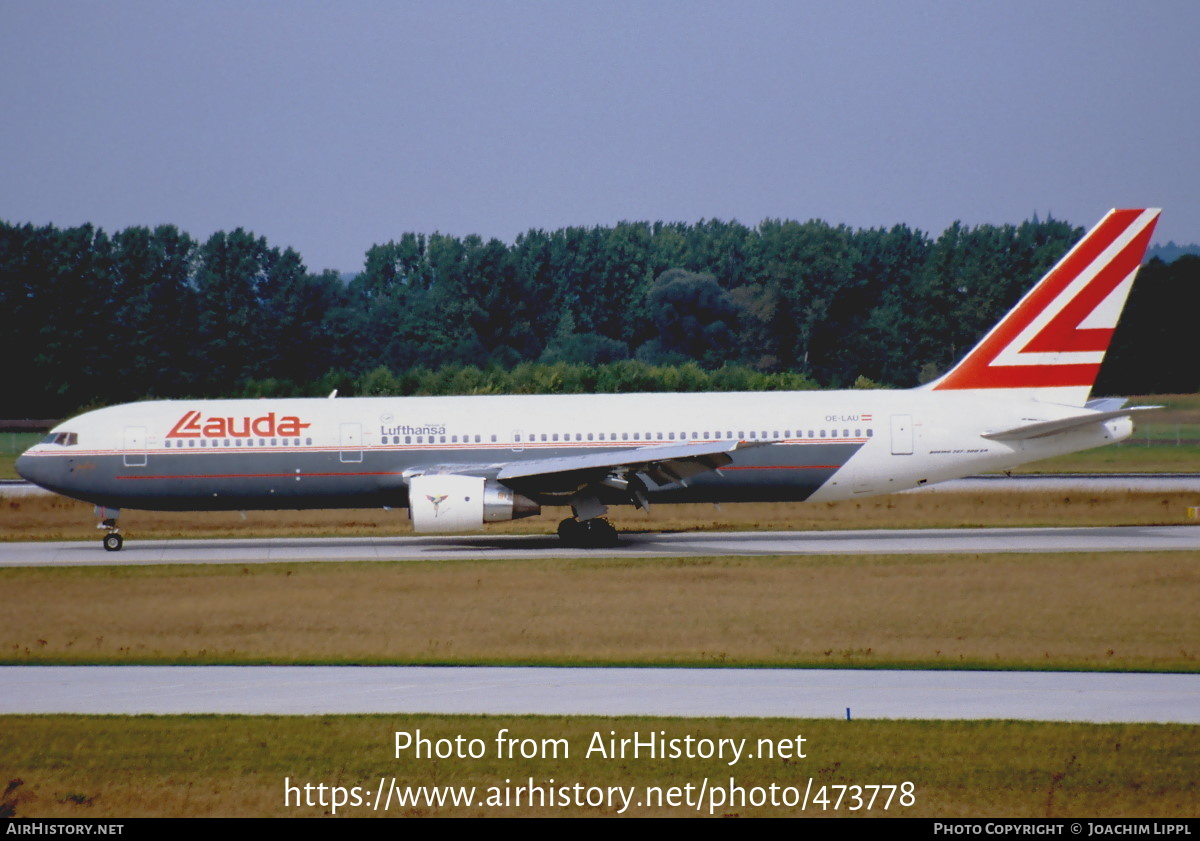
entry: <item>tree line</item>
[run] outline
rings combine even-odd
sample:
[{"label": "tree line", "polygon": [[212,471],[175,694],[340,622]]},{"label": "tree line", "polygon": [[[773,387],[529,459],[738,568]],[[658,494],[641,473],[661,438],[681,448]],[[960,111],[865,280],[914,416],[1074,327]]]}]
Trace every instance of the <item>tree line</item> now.
[{"label": "tree line", "polygon": [[[767,220],[754,227],[711,219],[694,224],[657,222],[528,231],[510,244],[473,236],[408,233],[367,250],[362,272],[348,281],[334,272],[308,273],[300,255],[238,228],[199,242],[174,226],[132,227],[110,234],[90,225],[68,228],[0,223],[0,345],[9,375],[1,416],[58,417],[85,407],[145,398],[321,394],[385,394],[734,389],[915,385],[935,377],[967,350],[1084,232],[1062,221],[1034,219],[1017,225],[952,226],[935,238],[909,227],[857,230],[818,221]],[[1109,392],[1197,391],[1187,321],[1200,303],[1200,257],[1183,257],[1168,265],[1152,260],[1139,280],[1097,389]]]}]

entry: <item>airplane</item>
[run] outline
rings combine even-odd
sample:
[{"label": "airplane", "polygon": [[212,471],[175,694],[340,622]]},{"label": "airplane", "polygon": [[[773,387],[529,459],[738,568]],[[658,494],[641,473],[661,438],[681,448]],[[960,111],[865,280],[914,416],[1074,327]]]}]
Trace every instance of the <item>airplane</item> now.
[{"label": "airplane", "polygon": [[1132,433],[1132,413],[1149,407],[1126,407],[1124,399],[1087,400],[1155,225],[1159,209],[1112,210],[1068,252],[960,362],[934,382],[911,389],[797,392],[337,398],[147,401],[93,410],[60,424],[16,460],[19,474],[43,488],[94,504],[109,552],[124,546],[117,520],[121,508],[181,511],[406,507],[416,533],[461,532],[537,514],[543,506],[570,506],[557,532],[568,546],[615,546],[618,533],[604,517],[610,505],[650,506],[651,502],[834,501],[891,493],[1121,441]]}]

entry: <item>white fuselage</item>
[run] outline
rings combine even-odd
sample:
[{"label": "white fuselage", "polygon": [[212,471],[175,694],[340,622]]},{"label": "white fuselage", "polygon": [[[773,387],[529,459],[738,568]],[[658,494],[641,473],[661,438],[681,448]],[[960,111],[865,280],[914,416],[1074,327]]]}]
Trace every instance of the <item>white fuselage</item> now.
[{"label": "white fuselage", "polygon": [[[64,423],[19,459],[18,470],[38,485],[103,506],[174,510],[406,506],[408,480],[415,474],[467,472],[488,475],[489,468],[523,461],[716,441],[769,443],[736,451],[730,464],[687,480],[648,487],[648,497],[668,501],[833,500],[899,491],[979,472],[1007,469],[1030,461],[1119,441],[1132,431],[1128,418],[1109,419],[1032,440],[998,441],[981,437],[986,433],[1080,414],[1080,407],[1043,402],[1017,391],[914,391],[793,392],[162,401],[129,404],[90,412]],[[520,490],[541,504],[565,504],[573,489]]]}]

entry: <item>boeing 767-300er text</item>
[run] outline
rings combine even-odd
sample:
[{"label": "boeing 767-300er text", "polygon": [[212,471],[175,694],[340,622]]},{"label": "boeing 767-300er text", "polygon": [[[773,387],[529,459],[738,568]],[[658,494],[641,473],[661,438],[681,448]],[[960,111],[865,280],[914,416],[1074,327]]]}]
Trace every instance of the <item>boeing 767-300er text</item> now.
[{"label": "boeing 767-300er text", "polygon": [[947,375],[916,389],[797,392],[150,401],[95,410],[61,424],[16,460],[18,473],[44,488],[96,504],[109,551],[123,546],[116,522],[119,509],[212,510],[408,507],[416,532],[456,532],[532,515],[543,506],[570,506],[573,516],[562,521],[558,534],[571,545],[612,545],[617,533],[603,517],[609,505],[684,502],[838,500],[893,492],[1120,441],[1132,433],[1131,408],[1118,399],[1087,400],[1157,219],[1158,210],[1111,210]]}]

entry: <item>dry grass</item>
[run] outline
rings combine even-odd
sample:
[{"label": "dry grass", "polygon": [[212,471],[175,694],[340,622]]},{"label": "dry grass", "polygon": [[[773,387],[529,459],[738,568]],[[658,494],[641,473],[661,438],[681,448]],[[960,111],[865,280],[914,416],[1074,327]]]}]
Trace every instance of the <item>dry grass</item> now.
[{"label": "dry grass", "polygon": [[[284,806],[284,781],[377,788],[381,776],[404,785],[475,785],[481,798],[489,786],[524,783],[597,786],[699,786],[702,779],[726,785],[731,776],[743,787],[813,785],[915,783],[916,803],[910,808],[876,809],[869,814],[933,817],[1194,817],[1200,766],[1200,747],[1194,726],[1098,725],[1003,722],[916,722],[556,717],[390,716],[336,717],[150,717],[0,716],[0,747],[8,777],[24,782],[8,795],[19,817],[256,816],[321,815],[329,809]],[[607,760],[583,758],[592,733],[624,735],[663,731],[670,737],[746,738],[754,746],[759,738],[790,739],[804,735],[806,759],[745,759],[731,767],[718,760]],[[427,736],[479,738],[492,747],[497,732],[506,726],[514,736],[568,740],[569,759],[499,760],[492,749],[484,759],[427,761],[393,756],[394,730],[420,731]],[[342,809],[340,815],[558,816],[614,814],[610,809],[532,807],[516,808],[419,808],[375,813],[362,806]],[[759,816],[800,814],[798,809],[740,806],[715,810],[716,815]],[[694,809],[632,807],[626,815],[697,815]],[[810,807],[808,815],[834,814]]]},{"label": "dry grass", "polygon": [[0,661],[12,663],[450,663],[744,665],[1196,670],[1200,656],[1200,570],[1193,555],[1175,552],[1118,554],[576,560],[166,567],[32,568],[0,570],[6,606],[0,617]]},{"label": "dry grass", "polygon": [[[1062,473],[1200,473],[1200,446],[1193,444],[1174,445],[1164,440],[1148,446],[1144,439],[1140,438],[1110,447],[1043,460],[1013,470],[1017,474]],[[1190,440],[1196,440],[1200,433],[1193,433]]]},{"label": "dry grass", "polygon": [[[612,508],[609,519],[621,530],[684,531],[731,529],[759,530],[1087,525],[1147,525],[1187,523],[1186,509],[1200,503],[1194,493],[1105,491],[953,492],[934,488],[929,492],[895,495],[833,503],[737,503],[715,507],[707,505],[655,505],[647,513],[627,507]],[[309,511],[249,511],[244,518],[236,512],[165,512],[125,511],[120,523],[129,539],[310,536],[380,536],[412,534],[405,510],[356,509]],[[92,506],[57,496],[0,497],[0,540],[98,540]],[[492,533],[553,533],[565,511],[548,509],[538,517],[487,527]]]}]

